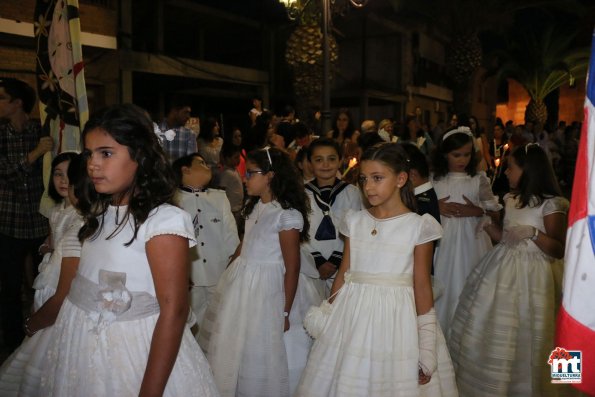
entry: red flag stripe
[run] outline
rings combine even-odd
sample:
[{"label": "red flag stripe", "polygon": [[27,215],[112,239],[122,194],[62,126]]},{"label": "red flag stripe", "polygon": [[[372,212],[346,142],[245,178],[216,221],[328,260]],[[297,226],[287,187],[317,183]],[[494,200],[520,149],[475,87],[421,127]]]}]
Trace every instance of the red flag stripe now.
[{"label": "red flag stripe", "polygon": [[580,350],[582,353],[581,366],[582,364],[582,383],[572,385],[585,393],[592,393],[595,389],[595,377],[589,375],[595,373],[595,331],[578,322],[565,311],[563,306],[560,310],[557,321],[557,329],[555,346],[563,347],[567,350]]}]

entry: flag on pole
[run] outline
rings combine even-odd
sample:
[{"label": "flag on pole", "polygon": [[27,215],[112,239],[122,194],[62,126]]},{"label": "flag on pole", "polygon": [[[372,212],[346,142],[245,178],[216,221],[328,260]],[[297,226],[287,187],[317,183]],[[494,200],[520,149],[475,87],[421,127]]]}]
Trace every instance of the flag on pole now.
[{"label": "flag on pole", "polygon": [[595,397],[595,31],[594,33],[587,82],[584,110],[584,121],[582,127],[569,215],[569,228],[567,233],[562,305],[557,320],[556,345],[570,351],[581,351],[581,383],[572,383],[576,388]]},{"label": "flag on pole", "polygon": [[[44,156],[44,179],[46,186],[50,176],[52,155],[67,151],[81,151],[80,137],[82,128],[89,117],[84,75],[78,0],[37,0],[34,18],[34,33],[37,45],[37,56],[36,69],[40,114],[44,133],[54,139],[54,153],[49,153]],[[51,204],[47,204],[47,192],[42,200],[41,212],[45,213]]]}]

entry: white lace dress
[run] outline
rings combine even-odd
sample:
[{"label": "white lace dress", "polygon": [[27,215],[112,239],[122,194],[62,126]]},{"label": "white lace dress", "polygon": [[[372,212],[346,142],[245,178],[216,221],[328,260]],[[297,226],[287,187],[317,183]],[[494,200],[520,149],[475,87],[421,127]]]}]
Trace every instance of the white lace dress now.
[{"label": "white lace dress", "polygon": [[[387,219],[376,219],[366,210],[357,212],[349,211],[340,230],[350,241],[350,269],[346,276],[346,282],[334,300],[330,317],[321,335],[314,344],[295,397],[338,396],[378,397],[457,396],[453,370],[443,334],[438,327],[437,338],[438,367],[427,386],[418,385],[418,363],[419,357],[417,319],[413,287],[413,252],[415,246],[440,238],[442,230],[437,221],[430,215],[419,216],[414,212]],[[375,235],[370,234],[373,229],[378,230]]]},{"label": "white lace dress", "polygon": [[[515,397],[568,396],[569,390],[551,383],[550,370],[547,360],[554,347],[555,313],[559,304],[559,295],[562,270],[562,260],[557,260],[543,253],[532,240],[526,239],[515,245],[499,243],[484,257],[468,278],[451,326],[448,342],[457,376],[457,382],[462,396],[503,397]],[[516,225],[530,225],[545,233],[543,217],[555,213],[567,213],[568,200],[558,197],[547,199],[540,206],[517,208],[517,202],[510,194],[505,199],[504,231]]]},{"label": "white lace dress", "polygon": [[[477,226],[481,219],[480,217],[447,217],[441,216],[441,223],[444,233],[435,253],[434,266],[434,277],[439,286],[443,288],[443,293],[436,302],[435,307],[442,329],[447,332],[467,277],[480,260],[492,247],[491,239],[484,230],[476,232]],[[471,200],[474,204],[487,210],[495,211],[500,210],[501,206],[492,192],[489,180],[482,171],[472,177],[465,173],[458,173],[450,172],[445,177],[433,181],[433,185],[439,200],[449,196],[448,202],[454,202],[465,204],[464,196]]]},{"label": "white lace dress", "polygon": [[[159,306],[155,296],[155,288],[145,249],[146,242],[158,235],[170,234],[182,236],[195,244],[192,223],[189,215],[179,208],[165,204],[154,209],[139,229],[137,237],[130,246],[124,246],[133,236],[132,220],[128,220],[119,233],[107,239],[122,221],[126,208],[110,206],[105,215],[101,233],[94,238],[84,240],[78,272],[53,328],[52,342],[47,351],[40,395],[65,397],[86,396],[137,396],[144,376],[153,334],[159,315]],[[185,328],[183,334],[177,358],[165,389],[164,396],[218,396],[208,364],[189,328]]]},{"label": "white lace dress", "polygon": [[71,205],[65,207],[64,202],[53,207],[50,213],[49,220],[52,236],[51,234],[53,252],[45,254],[38,268],[39,274],[35,279],[33,285],[35,291],[33,309],[34,312],[38,310],[48,298],[54,295],[58,283],[61,263],[63,255],[60,244],[66,231],[76,223],[79,229],[82,225],[82,218],[77,213],[75,208]]},{"label": "white lace dress", "polygon": [[[78,233],[83,222],[81,217],[72,206],[65,207],[59,203],[50,214],[54,252],[48,253],[40,265],[40,273],[35,280],[34,284],[35,290],[34,311],[38,310],[49,298],[55,294],[61,268],[61,260],[65,257],[80,257],[81,245],[78,239]],[[6,397],[10,396],[33,397],[41,395],[39,388],[47,349],[52,341],[52,326],[39,331],[31,337],[26,337],[21,345],[3,364],[0,368],[0,396]]]},{"label": "white lace dress", "polygon": [[259,396],[289,397],[288,363],[284,340],[284,278],[285,268],[279,241],[279,231],[303,228],[303,219],[300,213],[293,209],[283,209],[276,200],[265,204],[259,201],[246,222],[246,229],[240,256],[229,266],[220,278],[214,297],[210,303],[200,328],[198,339],[211,365],[217,386],[223,397],[248,396]]}]

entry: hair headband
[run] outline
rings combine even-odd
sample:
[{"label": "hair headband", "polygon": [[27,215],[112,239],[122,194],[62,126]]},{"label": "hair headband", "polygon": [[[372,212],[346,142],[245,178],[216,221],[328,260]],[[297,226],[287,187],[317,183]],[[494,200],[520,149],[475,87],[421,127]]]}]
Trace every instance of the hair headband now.
[{"label": "hair headband", "polygon": [[272,161],[269,150],[271,148],[268,146],[264,147],[263,150],[265,150],[268,158],[268,160],[272,169],[273,166]]},{"label": "hair headband", "polygon": [[458,133],[467,135],[473,139],[473,135],[469,127],[465,126],[461,126],[444,134],[443,138],[442,139],[443,142],[448,138],[453,135]]},{"label": "hair headband", "polygon": [[537,143],[527,143],[525,146],[525,154],[529,153],[528,152],[529,147],[534,146],[539,146],[537,147],[541,146]]}]

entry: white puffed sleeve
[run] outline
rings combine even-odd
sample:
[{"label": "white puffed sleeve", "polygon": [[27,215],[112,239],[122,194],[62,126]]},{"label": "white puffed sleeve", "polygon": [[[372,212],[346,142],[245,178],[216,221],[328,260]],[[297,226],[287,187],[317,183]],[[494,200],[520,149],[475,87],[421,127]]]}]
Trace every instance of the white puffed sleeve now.
[{"label": "white puffed sleeve", "polygon": [[542,215],[545,216],[555,213],[567,213],[569,208],[569,204],[568,200],[562,197],[553,197],[545,200],[543,208]]},{"label": "white puffed sleeve", "polygon": [[419,222],[420,222],[418,238],[417,239],[416,245],[420,245],[425,243],[439,239],[442,237],[443,230],[440,224],[434,217],[429,214],[423,214],[420,218]]},{"label": "white puffed sleeve", "polygon": [[339,228],[339,233],[349,238],[351,233],[350,232],[350,221],[354,216],[357,211],[352,210],[354,209],[350,209],[346,211],[346,212],[340,223]]},{"label": "white puffed sleeve", "polygon": [[185,211],[177,207],[168,204],[164,204],[152,210],[144,225],[145,229],[145,242],[147,242],[155,236],[168,234],[180,236],[188,239],[189,243],[189,247],[194,247],[196,243],[192,221],[190,215]]},{"label": "white puffed sleeve", "polygon": [[303,228],[304,223],[303,218],[300,212],[294,209],[286,209],[281,212],[279,219],[277,231],[278,232],[285,230],[297,229],[301,232]]},{"label": "white puffed sleeve", "polygon": [[60,243],[61,247],[61,253],[63,258],[70,257],[81,257],[81,249],[82,245],[78,238],[78,234],[80,230],[83,225],[83,220],[81,216],[76,216],[66,230]]},{"label": "white puffed sleeve", "polygon": [[479,194],[480,206],[484,209],[488,211],[499,211],[502,209],[502,205],[500,204],[496,195],[494,195],[491,186],[490,181],[484,172],[478,173],[479,181]]}]

